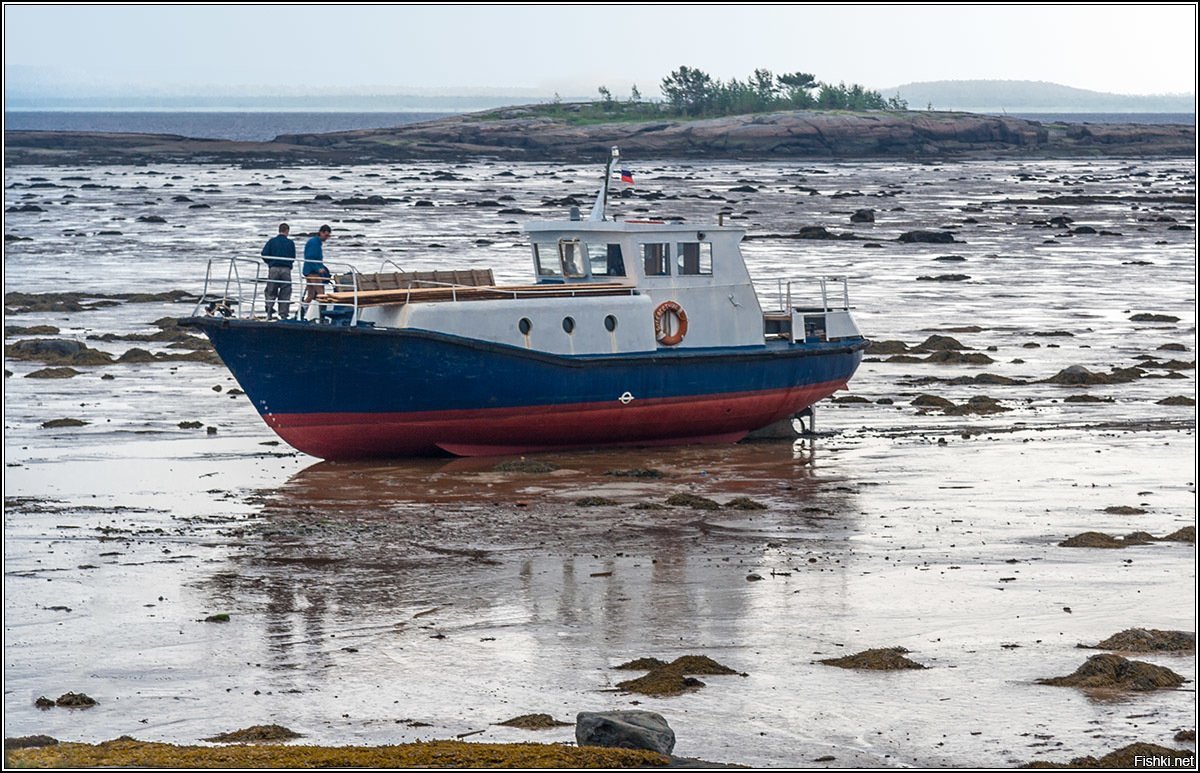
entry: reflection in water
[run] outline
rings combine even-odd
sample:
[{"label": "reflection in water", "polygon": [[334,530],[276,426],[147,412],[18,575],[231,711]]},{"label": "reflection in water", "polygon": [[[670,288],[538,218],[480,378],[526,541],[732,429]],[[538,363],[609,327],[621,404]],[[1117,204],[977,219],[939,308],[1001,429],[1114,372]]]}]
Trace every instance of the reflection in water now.
[{"label": "reflection in water", "polygon": [[[627,450],[537,457],[558,467],[550,472],[498,472],[496,459],[421,460],[314,464],[274,491],[262,492],[261,515],[245,531],[235,570],[217,571],[202,583],[214,600],[235,608],[259,607],[264,617],[265,648],[275,668],[321,671],[332,652],[357,640],[399,636],[398,640],[514,626],[526,628],[535,641],[571,637],[600,657],[620,657],[634,650],[736,638],[752,608],[742,588],[747,572],[768,562],[781,568],[814,550],[846,558],[845,543],[827,540],[831,525],[844,530],[855,496],[843,481],[817,475],[813,440],[797,442],[645,451]],[[678,491],[699,494],[721,502],[744,496],[768,506],[763,510],[697,509],[664,506],[665,499]],[[584,496],[601,496],[620,502],[618,506],[585,507],[574,504]]]}]

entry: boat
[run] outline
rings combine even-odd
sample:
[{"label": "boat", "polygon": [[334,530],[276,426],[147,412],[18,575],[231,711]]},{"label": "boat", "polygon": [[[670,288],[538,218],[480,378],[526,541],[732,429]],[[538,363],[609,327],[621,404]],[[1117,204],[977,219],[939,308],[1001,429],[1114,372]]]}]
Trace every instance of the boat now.
[{"label": "boat", "polygon": [[594,206],[586,218],[573,206],[563,219],[527,223],[535,279],[530,283],[496,285],[491,270],[394,271],[361,272],[350,266],[335,269],[332,284],[310,306],[305,320],[270,321],[258,311],[267,273],[258,257],[210,260],[201,303],[179,324],[203,331],[267,425],[293,448],[326,460],[442,455],[491,456],[601,447],[736,442],[754,431],[790,419],[848,384],[868,344],[852,318],[846,277],[817,277],[807,304],[793,298],[793,282],[777,282],[776,305],[764,311],[739,247],[746,230],[722,222],[701,225],[647,218],[620,220],[607,216],[609,182],[619,151],[613,147]]}]

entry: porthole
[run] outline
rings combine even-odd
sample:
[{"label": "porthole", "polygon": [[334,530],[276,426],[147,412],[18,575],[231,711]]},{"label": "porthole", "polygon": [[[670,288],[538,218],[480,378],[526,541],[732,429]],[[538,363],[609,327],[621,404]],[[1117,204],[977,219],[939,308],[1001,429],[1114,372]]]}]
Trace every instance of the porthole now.
[{"label": "porthole", "polygon": [[606,315],[604,322],[605,327],[609,332],[613,332],[617,327],[617,318],[613,315]]},{"label": "porthole", "polygon": [[532,323],[530,319],[526,318],[521,318],[518,324],[520,332],[524,335],[528,335],[532,328]]},{"label": "porthole", "polygon": [[563,318],[562,323],[563,330],[568,334],[572,334],[574,330],[576,325],[575,321],[572,317],[568,316]]}]

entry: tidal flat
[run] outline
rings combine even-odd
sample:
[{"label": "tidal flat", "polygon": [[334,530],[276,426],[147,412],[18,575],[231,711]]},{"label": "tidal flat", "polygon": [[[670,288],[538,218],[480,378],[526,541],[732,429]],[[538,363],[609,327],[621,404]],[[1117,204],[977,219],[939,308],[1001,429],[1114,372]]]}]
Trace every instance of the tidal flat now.
[{"label": "tidal flat", "polygon": [[[1195,163],[1189,160],[971,161],[952,163],[687,163],[630,160],[638,186],[615,189],[610,212],[745,225],[744,253],[766,307],[779,297],[781,280],[845,274],[859,327],[875,344],[846,392],[818,405],[814,436],[742,445],[562,452],[517,459],[427,459],[329,464],[281,445],[205,346],[166,334],[168,318],[191,314],[210,258],[255,256],[282,220],[299,236],[333,225],[326,257],[371,272],[391,261],[407,269],[492,268],[500,282],[528,281],[532,265],[519,223],[591,204],[598,174],[591,164],[431,163],[261,169],[220,164],[9,168],[5,193],[5,737],[39,734],[92,743],[123,736],[187,745],[241,728],[278,723],[301,735],[296,744],[338,746],[463,739],[490,743],[574,741],[570,725],[532,730],[500,723],[536,712],[570,723],[578,711],[635,708],[661,712],[677,733],[677,755],[763,767],[1000,766],[1101,755],[1135,742],[1196,749],[1173,738],[1195,727],[1195,651],[1125,654],[1188,680],[1173,690],[1088,690],[1037,682],[1070,674],[1097,652],[1083,649],[1131,628],[1195,632],[1195,428]],[[641,674],[615,667],[641,657],[668,661],[706,655],[737,673],[702,675],[675,695],[643,695],[617,686]],[[847,670],[820,662],[898,646],[918,668]],[[109,356],[66,363],[23,341],[75,341]],[[91,708],[36,707],[70,692],[91,696]],[[901,241],[916,230],[950,235],[951,242]]]}]

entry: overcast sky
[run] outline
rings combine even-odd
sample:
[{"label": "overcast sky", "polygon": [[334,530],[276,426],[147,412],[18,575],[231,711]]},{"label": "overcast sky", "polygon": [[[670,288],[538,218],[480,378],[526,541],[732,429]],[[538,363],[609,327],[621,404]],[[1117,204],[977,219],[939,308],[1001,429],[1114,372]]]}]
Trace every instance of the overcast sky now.
[{"label": "overcast sky", "polygon": [[1129,94],[1193,93],[1196,80],[1196,7],[1191,4],[1078,6],[732,6],[524,6],[8,6],[4,7],[5,85],[10,92],[117,89],[171,93],[223,92],[295,94],[335,90],[388,93],[536,91],[590,97],[603,84],[620,96],[636,83],[645,97],[657,97],[660,79],[681,65],[697,67],[720,79],[743,78],[759,66],[779,73],[804,70],[827,82],[857,82],[875,90],[918,81],[979,79],[1040,80],[1093,90]]}]

